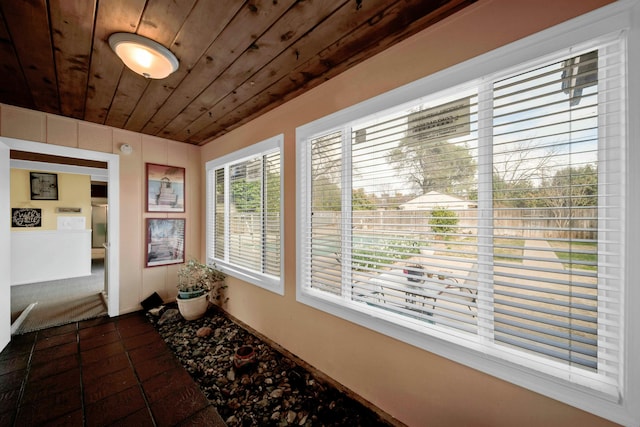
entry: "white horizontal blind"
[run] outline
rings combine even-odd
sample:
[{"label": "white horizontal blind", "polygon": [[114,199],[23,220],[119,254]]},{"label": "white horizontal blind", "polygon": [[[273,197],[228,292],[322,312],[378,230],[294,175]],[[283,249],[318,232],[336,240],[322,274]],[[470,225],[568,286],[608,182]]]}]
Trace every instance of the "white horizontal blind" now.
[{"label": "white horizontal blind", "polygon": [[[618,98],[620,61],[619,48],[604,47],[559,60],[495,82],[493,98],[493,217],[494,251],[502,251],[501,256],[493,256],[495,330],[496,342],[574,366],[616,377],[618,362],[618,347],[620,343],[619,316],[612,315],[613,322],[599,320],[600,314],[617,312],[622,271],[619,263],[622,248],[610,226],[619,227],[622,197],[620,181],[619,145],[614,138],[606,138],[605,123],[619,123]],[[606,293],[609,298],[599,298]]]},{"label": "white horizontal blind", "polygon": [[208,168],[209,217],[207,244],[210,261],[229,266],[233,270],[269,275],[270,279],[264,285],[270,287],[274,278],[279,278],[281,273],[281,156],[279,147],[216,166]]},{"label": "white horizontal blind", "polygon": [[317,138],[310,142],[311,161],[311,194],[309,199],[311,204],[310,239],[307,243],[310,266],[310,287],[338,295],[342,295],[342,230],[343,226],[342,213],[342,132],[335,132]]},{"label": "white horizontal blind", "polygon": [[[477,327],[477,203],[475,199],[477,176],[477,96],[474,89],[447,97],[411,105],[352,126],[345,131],[327,134],[311,140],[312,199],[311,216],[311,286],[367,306],[382,313],[400,315],[410,322],[436,324],[475,334]],[[348,182],[351,191],[341,191]]]},{"label": "white horizontal blind", "polygon": [[[303,288],[322,298],[379,318],[429,333],[435,329],[486,347],[487,352],[528,366],[535,360],[537,368],[552,374],[571,372],[571,379],[615,394],[609,385],[618,383],[621,345],[620,308],[623,273],[623,139],[620,134],[623,106],[622,43],[615,42],[556,55],[504,77],[483,79],[482,88],[469,84],[343,125],[341,129],[318,133],[308,139],[304,182],[308,189],[301,241],[301,270],[307,274]],[[480,220],[479,206],[490,216]]]},{"label": "white horizontal blind", "polygon": [[281,264],[281,214],[280,210],[281,202],[281,180],[280,173],[281,167],[280,152],[278,151],[264,155],[264,167],[263,190],[264,234],[263,239],[264,243],[263,254],[263,272],[275,276],[280,276]]},{"label": "white horizontal blind", "polygon": [[213,180],[213,196],[210,200],[215,203],[208,211],[213,213],[213,222],[210,226],[214,233],[212,242],[213,246],[210,252],[214,254],[215,258],[224,259],[226,243],[225,232],[225,208],[226,204],[225,173],[225,168],[220,168],[213,171],[210,175]]}]

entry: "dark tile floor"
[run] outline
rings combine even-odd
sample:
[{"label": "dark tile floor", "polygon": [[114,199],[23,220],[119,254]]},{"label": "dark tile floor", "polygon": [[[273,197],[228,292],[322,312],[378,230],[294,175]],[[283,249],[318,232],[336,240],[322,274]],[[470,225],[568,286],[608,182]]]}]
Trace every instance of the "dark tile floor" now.
[{"label": "dark tile floor", "polygon": [[0,426],[129,426],[225,426],[214,408],[142,313],[134,313],[114,318],[103,318],[80,322],[13,337],[12,341],[0,354]]}]

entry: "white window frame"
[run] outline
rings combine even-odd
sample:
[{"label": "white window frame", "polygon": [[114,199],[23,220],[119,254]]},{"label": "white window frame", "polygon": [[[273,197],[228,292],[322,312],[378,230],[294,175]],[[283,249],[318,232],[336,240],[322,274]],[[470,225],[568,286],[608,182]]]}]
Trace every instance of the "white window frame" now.
[{"label": "white window frame", "polygon": [[[280,269],[279,276],[263,273],[235,264],[230,263],[224,259],[216,258],[210,250],[212,246],[211,241],[214,237],[215,189],[215,184],[211,178],[216,169],[225,168],[225,184],[226,188],[225,195],[227,205],[229,196],[228,185],[229,175],[228,170],[230,165],[260,155],[264,155],[278,151],[280,155],[280,190],[283,195],[283,153],[284,135],[280,134],[273,137],[213,160],[209,161],[205,164],[206,186],[206,242],[207,260],[214,260],[218,268],[228,274],[280,295],[284,295],[284,244],[283,197],[280,201]],[[228,216],[225,220],[225,240],[228,234]]]},{"label": "white window frame", "polygon": [[413,100],[420,94],[428,95],[489,75],[495,75],[506,69],[513,69],[534,59],[596,39],[625,32],[627,48],[626,135],[626,186],[624,219],[625,241],[623,265],[625,269],[622,302],[621,370],[617,396],[613,396],[537,370],[532,366],[523,366],[486,352],[463,339],[432,333],[428,334],[384,320],[335,301],[304,285],[308,274],[298,257],[296,298],[300,302],[434,353],[444,357],[623,425],[640,425],[640,350],[640,309],[640,266],[640,223],[635,219],[640,209],[640,186],[634,184],[640,181],[640,144],[631,143],[640,141],[640,125],[637,119],[629,119],[640,117],[640,80],[633,76],[640,75],[640,5],[637,0],[622,1],[615,3],[455,66],[305,125],[296,129],[297,173],[297,254],[304,254],[304,242],[308,234],[305,199],[310,192],[307,167],[310,153],[306,148],[310,137],[343,128],[345,124]]}]

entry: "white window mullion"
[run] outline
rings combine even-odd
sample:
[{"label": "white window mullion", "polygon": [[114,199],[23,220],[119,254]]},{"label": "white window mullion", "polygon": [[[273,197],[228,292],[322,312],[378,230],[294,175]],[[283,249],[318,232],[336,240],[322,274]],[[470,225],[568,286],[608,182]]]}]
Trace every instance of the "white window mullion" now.
[{"label": "white window mullion", "polygon": [[311,261],[312,227],[312,220],[313,188],[312,184],[313,180],[312,173],[312,148],[311,144],[306,144],[298,149],[297,167],[301,171],[295,175],[299,183],[296,193],[298,202],[297,207],[297,231],[298,236],[297,247],[297,265],[300,270],[299,275],[302,279],[303,287],[307,289],[311,288],[312,273],[311,270]]},{"label": "white window mullion", "polygon": [[493,104],[492,81],[483,79],[478,86],[478,234],[478,296],[477,300],[478,320],[478,335],[481,343],[489,344],[494,341],[493,278]]},{"label": "white window mullion", "polygon": [[214,225],[215,212],[216,206],[215,183],[215,170],[207,170],[206,171],[207,204],[206,215],[206,231],[207,235],[212,237],[206,241],[206,247],[207,263],[211,263],[215,257],[215,239],[216,235]]},{"label": "white window mullion", "polygon": [[345,127],[342,132],[342,145],[341,150],[342,154],[341,171],[341,199],[342,221],[341,226],[342,240],[341,244],[342,248],[342,295],[344,300],[352,300],[352,205],[352,163],[351,140],[351,127]]},{"label": "white window mullion", "polygon": [[230,220],[231,222],[230,209],[231,203],[229,203],[231,192],[231,185],[230,168],[228,164],[224,166],[224,192],[225,196],[224,215],[224,245],[225,249],[224,256],[224,262],[228,263],[229,261],[231,245],[230,232]]},{"label": "white window mullion", "polygon": [[266,195],[267,193],[266,189],[267,181],[267,156],[265,153],[261,158],[261,183],[260,212],[259,217],[261,224],[261,243],[262,251],[260,259],[260,270],[263,274],[266,269],[266,261],[267,257],[266,253],[267,231],[266,217],[267,207]]}]

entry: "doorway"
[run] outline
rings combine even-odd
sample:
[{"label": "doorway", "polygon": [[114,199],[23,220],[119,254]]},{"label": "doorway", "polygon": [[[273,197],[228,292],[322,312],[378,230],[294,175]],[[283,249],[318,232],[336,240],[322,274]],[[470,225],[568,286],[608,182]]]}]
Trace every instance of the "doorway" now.
[{"label": "doorway", "polygon": [[[39,246],[44,245],[51,239],[71,245],[78,245],[86,252],[77,256],[68,256],[79,252],[64,247],[60,244],[54,246],[55,252],[69,253],[56,263],[60,268],[47,267],[38,255],[49,257],[50,248],[46,253],[12,242],[12,269],[21,268],[33,269],[33,264],[40,265],[40,273],[25,277],[25,273],[15,274],[12,281],[11,294],[11,307],[12,335],[21,335],[26,333],[74,322],[106,316],[107,292],[106,276],[104,272],[107,237],[107,209],[108,205],[106,175],[106,164],[102,162],[88,162],[84,160],[37,155],[12,150],[10,154],[12,171],[11,178],[21,182],[30,170],[53,174],[66,185],[60,188],[59,204],[71,207],[70,198],[76,202],[75,213],[72,208],[56,209],[56,213],[46,210],[48,204],[35,201],[25,201],[25,189],[13,183],[12,207],[16,210],[31,212],[31,208],[39,207],[42,213],[40,226],[49,226],[43,229],[39,227],[12,229],[12,240],[28,239]],[[58,230],[50,230],[51,219],[54,215],[58,217],[58,223],[62,219],[82,220],[82,230],[64,230],[58,225]],[[22,262],[15,263],[15,258],[34,257],[26,267]],[[67,233],[79,234],[80,238],[71,240]],[[69,162],[62,169],[60,161]],[[71,273],[63,276],[61,269]],[[66,212],[57,214],[58,210]],[[36,281],[27,278],[40,279]]]},{"label": "doorway", "polygon": [[[106,282],[107,312],[109,316],[115,316],[119,314],[119,235],[119,227],[117,211],[119,213],[119,157],[114,154],[40,143],[9,138],[0,137],[0,142],[12,151],[18,151],[38,155],[55,156],[68,159],[78,159],[106,163],[105,173],[106,187],[108,193],[106,215],[109,226],[106,232],[105,256],[109,259],[104,275],[110,279]],[[0,283],[0,291],[5,295],[10,295],[11,289],[9,283]],[[9,196],[8,192],[2,192],[3,203],[8,204]],[[7,251],[7,255],[10,256],[10,246],[2,246],[2,252]],[[10,298],[3,298],[3,300],[10,304]],[[6,330],[6,325],[2,325],[2,331]],[[0,153],[4,158],[6,153]],[[8,226],[10,232],[10,224]],[[6,228],[3,232],[7,232]]]}]

